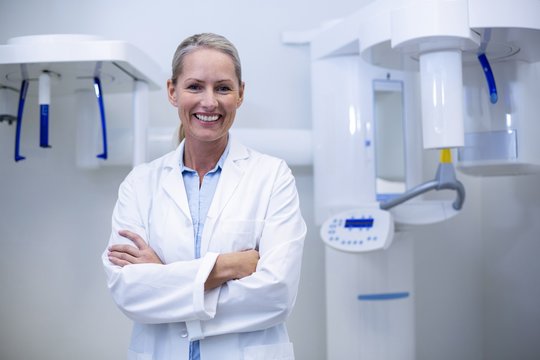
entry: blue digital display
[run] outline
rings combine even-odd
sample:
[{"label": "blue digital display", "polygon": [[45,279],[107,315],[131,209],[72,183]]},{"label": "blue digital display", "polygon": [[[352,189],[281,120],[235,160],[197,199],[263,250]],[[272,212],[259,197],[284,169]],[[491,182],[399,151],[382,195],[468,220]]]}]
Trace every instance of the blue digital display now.
[{"label": "blue digital display", "polygon": [[373,218],[369,218],[357,219],[351,218],[345,220],[345,228],[372,228],[373,226],[374,220]]}]

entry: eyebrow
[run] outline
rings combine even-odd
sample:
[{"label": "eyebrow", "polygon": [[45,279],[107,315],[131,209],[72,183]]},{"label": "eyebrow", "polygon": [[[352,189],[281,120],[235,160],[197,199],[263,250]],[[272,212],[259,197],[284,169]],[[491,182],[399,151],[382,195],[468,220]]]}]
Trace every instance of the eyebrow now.
[{"label": "eyebrow", "polygon": [[[188,78],[183,81],[187,82],[192,81],[200,82],[204,82],[205,81],[195,78]],[[224,79],[216,81],[216,83],[231,82],[236,82],[232,79]]]}]

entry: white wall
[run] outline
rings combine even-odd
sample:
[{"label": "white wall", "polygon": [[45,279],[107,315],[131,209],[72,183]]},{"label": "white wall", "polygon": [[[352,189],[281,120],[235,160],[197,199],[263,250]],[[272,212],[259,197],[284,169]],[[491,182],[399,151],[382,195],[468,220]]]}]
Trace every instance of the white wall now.
[{"label": "white wall", "polygon": [[[13,157],[15,127],[0,122],[0,242],[2,250],[0,271],[0,358],[13,360],[42,359],[122,359],[125,355],[131,324],[115,307],[107,292],[99,257],[108,239],[111,213],[119,183],[129,171],[128,167],[103,168],[94,172],[75,168],[75,126],[73,116],[77,112],[74,97],[52,99],[50,141],[54,148],[46,150],[38,148],[37,101],[28,100],[24,116],[21,152],[27,159],[15,165]],[[0,45],[15,36],[54,33],[86,33],[130,42],[151,55],[168,74],[173,51],[182,39],[196,32],[210,31],[224,34],[237,45],[242,59],[246,93],[245,101],[237,117],[237,127],[310,128],[309,48],[281,45],[281,31],[311,29],[327,19],[346,15],[360,6],[354,0],[320,1],[255,1],[235,0],[177,1],[169,0],[141,1],[114,1],[22,0],[17,1],[0,1]],[[289,330],[299,359],[324,359],[325,345],[323,246],[313,225],[312,176],[311,169],[293,169],[296,176],[304,215],[309,226],[299,295],[296,308],[289,321]],[[167,103],[164,90],[150,94],[151,126],[175,126],[177,121],[176,111]],[[119,95],[105,98],[109,127],[123,127],[131,121],[130,97]]]}]

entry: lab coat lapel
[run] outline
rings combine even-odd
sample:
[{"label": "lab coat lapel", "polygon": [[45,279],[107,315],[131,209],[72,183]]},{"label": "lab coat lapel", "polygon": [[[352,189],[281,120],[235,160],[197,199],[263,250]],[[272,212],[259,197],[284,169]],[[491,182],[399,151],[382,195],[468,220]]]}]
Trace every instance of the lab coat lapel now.
[{"label": "lab coat lapel", "polygon": [[208,212],[203,233],[201,247],[201,255],[204,255],[208,249],[210,237],[214,230],[217,219],[235,192],[238,191],[238,186],[244,174],[244,170],[241,164],[241,160],[248,158],[249,154],[246,147],[231,139],[231,146],[226,160],[224,164],[217,188]]},{"label": "lab coat lapel", "polygon": [[164,190],[175,204],[177,205],[188,219],[191,219],[191,215],[182,175],[180,171],[179,160],[180,152],[178,148],[165,162],[164,167],[164,172],[166,172],[162,181],[162,185]]}]

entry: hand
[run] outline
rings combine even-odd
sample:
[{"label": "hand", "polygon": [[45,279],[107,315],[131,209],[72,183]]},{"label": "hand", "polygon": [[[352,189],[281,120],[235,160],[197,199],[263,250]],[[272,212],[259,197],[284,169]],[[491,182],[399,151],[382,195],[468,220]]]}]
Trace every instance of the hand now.
[{"label": "hand", "polygon": [[230,265],[231,275],[233,280],[237,280],[245,277],[250,275],[255,272],[259,259],[259,252],[255,250],[244,250],[246,251],[236,252],[221,255],[222,257],[221,261],[226,261]]},{"label": "hand", "polygon": [[135,233],[127,230],[121,230],[118,234],[132,241],[136,246],[121,244],[113,245],[109,247],[108,257],[111,262],[115,265],[122,267],[126,265],[135,264],[153,263],[158,264],[164,264],[151,247],[146,243],[142,237]]},{"label": "hand", "polygon": [[247,250],[243,251],[221,254],[218,257],[214,266],[205,283],[205,290],[209,290],[220,286],[224,283],[230,280],[237,280],[249,276],[255,272],[259,259],[259,252],[255,250]]}]

